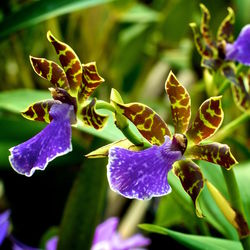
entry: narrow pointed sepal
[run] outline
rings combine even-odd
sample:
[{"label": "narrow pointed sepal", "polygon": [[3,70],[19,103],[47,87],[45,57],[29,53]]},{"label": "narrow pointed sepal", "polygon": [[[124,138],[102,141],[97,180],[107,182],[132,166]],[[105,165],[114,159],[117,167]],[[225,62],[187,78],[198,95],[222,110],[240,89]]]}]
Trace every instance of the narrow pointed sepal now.
[{"label": "narrow pointed sepal", "polygon": [[106,145],[95,150],[91,152],[86,155],[85,156],[85,157],[90,158],[98,158],[107,157],[109,153],[110,148],[115,147],[119,147],[133,151],[137,151],[142,150],[142,147],[138,146],[137,146],[132,143],[127,139],[121,139],[123,140],[116,141],[112,143]]},{"label": "narrow pointed sepal", "polygon": [[66,154],[72,150],[71,141],[71,124],[70,122],[73,116],[75,115],[73,106],[66,104],[54,104],[50,110],[50,114],[53,119],[50,124],[46,127],[39,133],[27,141],[14,147],[10,149],[11,155],[9,156],[9,160],[13,169],[19,173],[27,176],[31,176],[36,169],[43,170],[46,168],[47,164],[55,158],[62,155]]},{"label": "narrow pointed sepal", "polygon": [[79,102],[82,102],[86,100],[91,96],[94,91],[100,84],[104,82],[104,80],[99,74],[95,62],[90,62],[92,63],[84,64],[82,66],[83,71],[82,76],[82,83],[79,90],[78,94],[78,98]]},{"label": "narrow pointed sepal", "polygon": [[133,198],[142,200],[149,199],[152,197],[160,196],[168,194],[171,190],[167,180],[167,174],[171,169],[174,162],[182,158],[182,153],[179,151],[173,151],[172,146],[172,142],[168,136],[165,136],[166,140],[164,144],[160,146],[153,146],[148,149],[136,152],[118,147],[111,148],[109,152],[109,162],[107,166],[107,172],[110,188],[114,191],[128,198]]},{"label": "narrow pointed sepal", "polygon": [[179,82],[175,76],[172,72],[170,72],[165,85],[166,91],[169,97],[169,98],[171,105],[172,117],[174,125],[175,131],[175,133],[185,133],[189,124],[191,113],[191,102],[189,94],[185,88]]},{"label": "narrow pointed sepal", "polygon": [[234,37],[233,36],[233,28],[235,20],[235,17],[234,12],[232,8],[228,7],[228,14],[225,18],[220,25],[220,26],[217,33],[217,40],[220,41],[225,41],[228,43],[234,42],[233,41]]},{"label": "narrow pointed sepal", "polygon": [[41,77],[47,80],[53,84],[53,86],[62,88],[66,90],[70,89],[69,88],[69,84],[65,73],[63,69],[57,64],[44,58],[38,58],[30,56],[30,61],[33,68],[36,73]]},{"label": "narrow pointed sepal", "polygon": [[208,99],[204,102],[201,105],[198,111],[195,119],[189,128],[186,134],[188,139],[192,141],[196,144],[197,144],[213,135],[218,129],[220,126],[223,120],[223,112],[221,104],[221,96],[217,96],[219,97],[212,97]]},{"label": "narrow pointed sepal", "polygon": [[187,148],[185,154],[186,157],[193,159],[205,160],[206,161],[217,164],[227,169],[229,169],[234,165],[238,163],[237,161],[232,154],[228,145],[224,144],[216,143],[210,143],[212,144],[200,145],[195,145]]},{"label": "narrow pointed sepal", "polygon": [[70,87],[73,91],[78,89],[80,86],[82,82],[82,66],[80,61],[78,57],[72,48],[68,45],[67,44],[60,41],[54,37],[50,31],[48,31],[47,36],[47,37],[50,43],[51,42],[55,49],[60,61],[63,68],[66,74]]},{"label": "narrow pointed sepal", "polygon": [[44,100],[30,105],[27,109],[21,112],[22,116],[27,119],[36,121],[40,121],[49,123],[52,119],[51,115],[49,113],[52,106],[52,105],[60,103],[59,101],[53,100]]},{"label": "narrow pointed sepal", "polygon": [[[249,74],[247,78],[244,74],[240,74],[237,78],[238,82],[238,85],[231,85],[233,94],[234,100],[239,109],[244,112],[249,112],[250,114],[250,76]],[[246,87],[244,83],[244,80],[248,85],[248,90]]]},{"label": "narrow pointed sepal", "polygon": [[193,161],[189,160],[181,160],[174,163],[173,167],[175,175],[179,178],[184,189],[191,198],[194,204],[196,209],[196,213],[198,217],[203,217],[201,210],[197,201],[200,194],[204,186],[204,179],[201,171],[199,167]]},{"label": "narrow pointed sepal", "polygon": [[199,54],[203,57],[207,58],[211,58],[213,56],[213,52],[210,47],[206,45],[198,29],[197,30],[197,25],[195,23],[191,23],[189,24],[192,30],[194,39],[195,45]]},{"label": "narrow pointed sepal", "polygon": [[93,127],[98,130],[98,129],[102,129],[105,125],[107,121],[108,117],[107,115],[102,115],[96,112],[95,105],[96,107],[96,100],[94,97],[90,103],[82,108],[79,113],[79,117],[80,119],[85,125]]},{"label": "narrow pointed sepal", "polygon": [[201,22],[200,31],[205,42],[208,47],[209,45],[209,47],[213,53],[214,54],[216,52],[217,48],[215,46],[215,41],[213,41],[213,40],[210,28],[209,22],[211,17],[210,18],[210,13],[209,11],[204,4],[200,4],[201,12],[202,10],[202,15]]},{"label": "narrow pointed sepal", "polygon": [[145,138],[152,144],[155,145],[160,145],[165,141],[164,137],[165,135],[170,136],[171,134],[166,124],[158,114],[146,105],[139,103],[131,103],[125,104],[119,103],[115,103],[118,112],[122,114],[126,117],[136,126],[138,130],[142,135]]},{"label": "narrow pointed sepal", "polygon": [[226,45],[226,60],[236,61],[249,66],[250,64],[250,24],[249,24],[245,26],[244,26],[236,40],[232,44],[228,43]]}]

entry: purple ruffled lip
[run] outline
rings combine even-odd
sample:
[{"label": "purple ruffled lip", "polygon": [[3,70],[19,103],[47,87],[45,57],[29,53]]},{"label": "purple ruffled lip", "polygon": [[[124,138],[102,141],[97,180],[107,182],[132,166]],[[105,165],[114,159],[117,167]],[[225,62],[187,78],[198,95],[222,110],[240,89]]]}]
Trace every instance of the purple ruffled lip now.
[{"label": "purple ruffled lip", "polygon": [[54,104],[51,108],[49,113],[53,118],[50,124],[49,124],[39,133],[27,141],[16,146],[10,149],[11,155],[9,156],[9,160],[13,169],[20,174],[25,175],[29,177],[37,170],[44,170],[50,161],[60,156],[72,151],[71,138],[71,121],[74,120],[74,106],[62,103],[60,104]]},{"label": "purple ruffled lip", "polygon": [[111,148],[109,152],[109,162],[107,166],[107,175],[110,188],[114,191],[127,198],[144,200],[151,199],[151,198],[165,195],[171,192],[171,188],[168,182],[167,177],[168,172],[171,170],[174,162],[182,158],[182,152],[180,148],[176,147],[176,142],[174,142],[167,136],[165,136],[165,143],[160,146],[152,146],[151,148],[137,152],[117,147]]},{"label": "purple ruffled lip", "polygon": [[245,26],[244,26],[241,31],[239,35],[235,41],[231,44],[226,44],[226,60],[236,61],[242,63],[242,64],[250,66],[250,24],[249,24]]}]

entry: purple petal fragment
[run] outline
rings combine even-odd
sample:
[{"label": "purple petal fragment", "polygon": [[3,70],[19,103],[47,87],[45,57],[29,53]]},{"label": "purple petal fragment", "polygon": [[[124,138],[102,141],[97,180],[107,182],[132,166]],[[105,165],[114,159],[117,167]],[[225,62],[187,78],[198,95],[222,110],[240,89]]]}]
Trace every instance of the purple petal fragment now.
[{"label": "purple petal fragment", "polygon": [[119,222],[118,218],[114,217],[107,219],[106,221],[97,226],[95,232],[93,241],[93,245],[97,244],[98,242],[105,241],[110,241],[115,233]]},{"label": "purple petal fragment", "polygon": [[74,114],[74,108],[72,105],[64,104],[54,104],[51,108],[49,113],[53,119],[50,124],[46,127],[39,133],[27,141],[14,147],[10,149],[11,155],[9,156],[9,160],[14,170],[21,174],[28,176],[32,175],[36,169],[44,170],[49,162],[55,158],[62,155],[66,154],[72,150],[71,139],[71,121]]},{"label": "purple petal fragment", "polygon": [[127,239],[122,239],[118,232],[115,230],[117,230],[118,222],[119,222],[118,218],[114,217],[108,219],[102,223],[98,226],[97,227],[95,231],[93,243],[91,249],[92,250],[105,250],[103,249],[112,250],[127,250],[138,249],[138,247],[143,247],[148,245],[151,243],[150,239],[143,237],[143,235],[139,234],[137,234]]},{"label": "purple petal fragment", "polygon": [[8,210],[6,211],[1,214],[0,215],[0,247],[8,233],[9,223],[10,225],[9,221],[10,211]]},{"label": "purple petal fragment", "polygon": [[182,158],[182,153],[172,147],[172,142],[168,136],[165,136],[165,141],[163,145],[159,146],[153,146],[148,149],[136,152],[117,147],[111,148],[109,152],[109,162],[107,166],[109,186],[112,190],[128,198],[134,198],[142,200],[151,198],[152,197],[165,195],[172,191],[168,183],[167,178],[167,174],[172,167],[172,163]]},{"label": "purple petal fragment", "polygon": [[46,250],[55,250],[57,249],[58,241],[58,236],[55,236],[53,237],[47,241],[46,246]]},{"label": "purple petal fragment", "polygon": [[250,65],[250,24],[249,24],[245,26],[244,26],[235,42],[232,44],[226,44],[226,60],[230,60],[237,61],[241,63],[246,65]]}]

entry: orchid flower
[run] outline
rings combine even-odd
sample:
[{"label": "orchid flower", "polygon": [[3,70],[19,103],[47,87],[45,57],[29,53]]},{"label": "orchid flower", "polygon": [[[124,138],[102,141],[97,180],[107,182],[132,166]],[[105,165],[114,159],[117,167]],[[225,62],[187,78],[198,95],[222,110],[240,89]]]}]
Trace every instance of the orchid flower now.
[{"label": "orchid flower", "polygon": [[[91,250],[138,250],[142,250],[146,248],[141,248],[149,245],[151,241],[147,238],[140,234],[137,234],[127,239],[123,239],[117,231],[118,224],[119,222],[118,218],[114,217],[112,217],[97,226],[95,231],[93,240],[91,248]],[[58,242],[58,238],[59,237],[55,236],[48,241],[46,245],[46,250],[56,250]]]},{"label": "orchid flower", "polygon": [[167,125],[158,114],[146,105],[139,103],[131,103],[125,104],[116,100],[112,100],[115,104],[118,112],[126,117],[133,123],[144,138],[150,142],[153,146],[147,149],[136,151],[114,146],[109,149],[109,161],[107,167],[107,172],[109,184],[112,190],[128,198],[134,198],[142,200],[167,194],[172,190],[167,180],[167,174],[173,168],[174,172],[179,178],[185,191],[189,194],[195,204],[197,215],[201,217],[201,212],[196,201],[204,185],[204,179],[201,171],[198,165],[191,160],[198,159],[208,161],[220,165],[226,169],[230,169],[237,162],[231,153],[229,148],[226,144],[214,143],[203,143],[203,141],[214,135],[220,126],[223,120],[223,111],[221,105],[221,96],[216,97],[212,97],[202,103],[193,122],[190,124],[191,110],[191,102],[190,97],[187,91],[179,82],[171,71],[166,82],[166,89],[171,105],[172,115],[175,132],[173,136]]},{"label": "orchid flower", "polygon": [[197,25],[195,23],[191,23],[190,25],[193,31],[195,44],[198,51],[202,58],[202,66],[210,70],[215,71],[220,70],[225,77],[231,82],[232,90],[236,105],[243,111],[250,112],[250,92],[249,88],[250,84],[250,73],[249,69],[245,72],[238,72],[234,62],[238,62],[244,65],[250,66],[250,26],[249,24],[243,27],[239,35],[236,40],[234,40],[233,33],[233,26],[235,21],[234,10],[228,7],[228,14],[219,27],[216,40],[213,37],[209,26],[210,16],[210,11],[202,4],[200,4],[202,12],[202,16],[200,28],[200,33],[197,29]]},{"label": "orchid flower", "polygon": [[21,114],[26,118],[32,120],[45,122],[49,123],[42,131],[27,141],[10,149],[11,154],[9,160],[13,169],[19,173],[30,177],[36,169],[44,170],[49,162],[58,156],[63,155],[72,150],[71,139],[71,125],[76,124],[78,120],[87,126],[91,126],[97,129],[101,129],[105,124],[107,117],[99,114],[95,111],[96,98],[89,102],[88,99],[92,92],[105,80],[99,76],[95,63],[82,64],[71,47],[55,38],[49,30],[47,37],[54,47],[58,56],[62,67],[56,63],[43,58],[30,57],[31,64],[35,72],[41,77],[49,81],[54,87],[49,89],[54,99],[41,101],[31,105]]}]

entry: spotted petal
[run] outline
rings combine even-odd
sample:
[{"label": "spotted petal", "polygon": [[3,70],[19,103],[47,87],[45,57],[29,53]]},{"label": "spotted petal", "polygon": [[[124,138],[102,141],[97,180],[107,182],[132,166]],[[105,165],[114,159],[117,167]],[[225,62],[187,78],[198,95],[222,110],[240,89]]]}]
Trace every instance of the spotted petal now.
[{"label": "spotted petal", "polygon": [[75,90],[79,88],[82,82],[82,68],[81,63],[78,57],[70,46],[58,40],[52,35],[50,31],[48,31],[47,36],[48,40],[51,42],[54,47],[65,72],[70,86],[70,89]]},{"label": "spotted petal", "polygon": [[217,37],[218,41],[222,41],[225,40],[227,42],[233,42],[233,27],[235,20],[234,12],[232,8],[229,7],[228,10],[228,14],[224,20],[222,22],[219,28],[217,33]]},{"label": "spotted petal", "polygon": [[204,179],[202,173],[200,169],[193,161],[189,160],[179,160],[181,161],[177,161],[174,165],[174,172],[178,178],[179,178],[184,189],[188,194],[191,198],[194,204],[196,209],[196,213],[198,217],[202,217],[202,213],[200,209],[199,205],[197,201],[198,197],[204,186]]},{"label": "spotted petal", "polygon": [[211,16],[210,18],[210,13],[209,11],[204,4],[200,4],[200,7],[202,12],[202,16],[200,29],[202,36],[205,41],[207,46],[209,46],[209,47],[213,53],[213,54],[216,53],[217,48],[215,46],[215,42],[213,40],[212,35],[210,29],[209,23]]},{"label": "spotted petal", "polygon": [[27,141],[14,147],[10,149],[11,154],[9,157],[10,162],[14,170],[21,174],[28,176],[32,175],[36,169],[44,170],[49,162],[58,156],[63,155],[67,153],[72,150],[71,141],[71,117],[74,116],[74,107],[70,105],[66,104],[55,104],[51,107],[50,114],[53,119],[50,124],[46,127],[39,133]]},{"label": "spotted petal", "polygon": [[193,159],[198,159],[203,160],[217,164],[224,167],[224,168],[229,169],[235,164],[237,163],[236,159],[234,157],[231,152],[229,147],[225,144],[215,143],[210,143],[212,144],[200,145],[195,145],[188,148],[187,149],[185,153],[185,156]]},{"label": "spotted petal", "polygon": [[86,100],[91,96],[94,91],[104,80],[99,74],[97,70],[96,63],[94,62],[90,62],[92,63],[84,64],[82,66],[83,71],[82,78],[82,84],[79,90],[78,95],[78,99],[81,103],[82,102]]},{"label": "spotted petal", "polygon": [[129,104],[116,103],[116,107],[117,106],[119,110],[118,111],[126,117],[136,126],[138,130],[142,135],[145,138],[151,143],[157,145],[161,145],[164,141],[164,136],[166,135],[170,136],[171,134],[166,124],[157,113],[147,106],[143,104],[139,103],[127,103]]},{"label": "spotted petal", "polygon": [[191,116],[191,112],[190,105],[191,107],[191,102],[189,94],[185,88],[181,85],[175,76],[172,72],[170,72],[166,82],[166,90],[170,100],[173,120],[175,129],[175,133],[185,133],[189,124],[190,116]]},{"label": "spotted petal", "polygon": [[52,106],[52,105],[60,103],[59,101],[51,100],[45,100],[33,104],[31,105],[25,110],[21,113],[24,118],[31,120],[40,121],[49,123],[52,119],[51,115],[49,113]]},{"label": "spotted petal", "polygon": [[197,25],[194,23],[190,23],[190,26],[192,30],[194,39],[195,45],[199,54],[203,57],[207,58],[211,58],[213,56],[213,52],[210,47],[206,45],[198,29],[197,30]]},{"label": "spotted petal", "polygon": [[250,24],[244,26],[236,40],[233,44],[227,43],[226,48],[226,60],[230,60],[239,62],[246,65],[250,66]]},{"label": "spotted petal", "polygon": [[172,142],[168,136],[166,136],[166,140],[164,144],[160,146],[153,146],[148,149],[136,152],[117,147],[111,148],[109,152],[109,162],[107,168],[109,185],[112,190],[128,198],[134,198],[142,200],[157,196],[167,195],[171,190],[167,180],[167,174],[172,167],[172,165],[175,161],[180,159],[182,155],[180,151],[174,151],[172,148]]},{"label": "spotted petal", "polygon": [[217,131],[221,124],[223,120],[223,111],[221,105],[221,96],[217,96],[219,97],[212,97],[207,100],[203,102],[198,111],[196,117],[194,121],[189,128],[186,134],[189,140],[194,142],[196,144],[200,143],[203,140],[211,136]]},{"label": "spotted petal", "polygon": [[69,84],[65,73],[61,67],[57,64],[52,61],[42,58],[38,58],[30,56],[30,58],[31,64],[34,70],[38,75],[52,83],[55,87],[60,87],[66,90],[70,89],[69,88]]},{"label": "spotted petal", "polygon": [[240,74],[237,78],[238,78],[238,82],[239,86],[235,85],[231,85],[233,94],[234,100],[236,104],[243,112],[248,111],[246,112],[250,112],[250,76],[249,74],[247,79],[245,79],[248,85],[248,91],[246,88],[244,82],[244,74]]},{"label": "spotted petal", "polygon": [[93,127],[96,129],[102,129],[105,125],[107,121],[108,116],[99,114],[97,113],[95,108],[96,104],[96,99],[94,98],[88,105],[83,107],[79,114],[79,116],[82,121],[85,125]]}]

